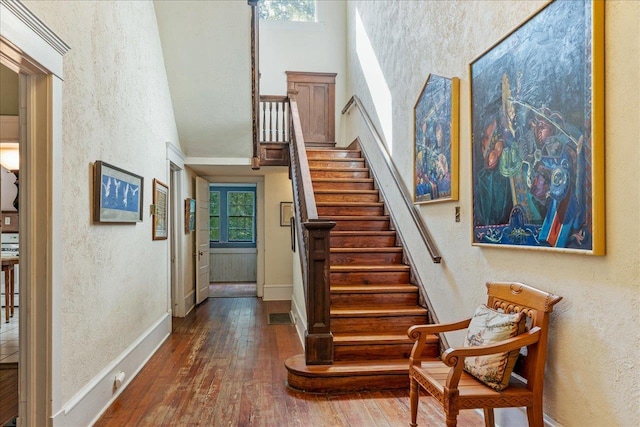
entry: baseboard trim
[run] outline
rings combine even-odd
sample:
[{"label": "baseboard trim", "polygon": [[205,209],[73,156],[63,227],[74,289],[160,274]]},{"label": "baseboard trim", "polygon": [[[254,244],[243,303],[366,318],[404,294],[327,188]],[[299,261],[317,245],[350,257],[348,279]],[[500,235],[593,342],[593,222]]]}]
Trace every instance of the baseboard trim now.
[{"label": "baseboard trim", "polygon": [[[145,332],[65,404],[59,412],[52,416],[52,425],[61,426],[93,425],[127,386],[171,333],[171,313],[165,313]],[[119,389],[114,390],[114,383],[116,375],[121,372],[126,374]]]},{"label": "baseboard trim", "polygon": [[293,318],[297,333],[304,350],[305,342],[305,333],[307,329],[307,324],[302,312],[296,302],[295,298],[291,298],[291,313]]},{"label": "baseboard trim", "polygon": [[283,285],[265,285],[263,288],[263,301],[288,301],[292,299],[293,285],[291,284],[285,284]]},{"label": "baseboard trim", "polygon": [[185,317],[192,311],[195,306],[195,291],[190,291],[184,298],[185,313]]}]

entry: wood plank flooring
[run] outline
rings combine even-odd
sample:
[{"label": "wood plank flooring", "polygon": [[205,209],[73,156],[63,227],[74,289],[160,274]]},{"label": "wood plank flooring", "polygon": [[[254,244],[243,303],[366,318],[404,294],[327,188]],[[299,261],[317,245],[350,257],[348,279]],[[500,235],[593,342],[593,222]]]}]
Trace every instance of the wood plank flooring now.
[{"label": "wood plank flooring", "polygon": [[[257,298],[211,298],[183,319],[174,318],[172,334],[123,393],[102,416],[95,425],[99,427],[108,426],[302,426],[334,427],[349,426],[407,426],[409,421],[409,403],[408,390],[396,390],[325,395],[297,392],[287,388],[284,360],[303,351],[293,325],[268,325],[268,313],[287,312],[290,308],[290,302],[263,302]],[[420,426],[445,426],[444,415],[429,396],[422,396],[418,416]],[[482,416],[473,411],[462,411],[458,418],[460,427],[483,426]]]}]

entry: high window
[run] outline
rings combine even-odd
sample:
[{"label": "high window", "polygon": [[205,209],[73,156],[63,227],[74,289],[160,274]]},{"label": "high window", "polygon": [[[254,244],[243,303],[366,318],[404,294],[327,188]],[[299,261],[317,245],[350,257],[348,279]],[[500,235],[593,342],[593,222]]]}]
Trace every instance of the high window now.
[{"label": "high window", "polygon": [[210,247],[256,247],[256,189],[255,184],[231,185],[221,185],[211,184],[210,189]]},{"label": "high window", "polygon": [[259,0],[258,6],[259,16],[260,20],[271,21],[309,22],[317,22],[317,13],[316,0]]}]

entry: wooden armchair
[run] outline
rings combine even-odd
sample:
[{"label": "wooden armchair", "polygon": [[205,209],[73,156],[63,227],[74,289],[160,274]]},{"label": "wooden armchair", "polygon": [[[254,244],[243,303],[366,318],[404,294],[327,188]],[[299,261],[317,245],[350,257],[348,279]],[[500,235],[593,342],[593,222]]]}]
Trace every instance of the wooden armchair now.
[{"label": "wooden armchair", "polygon": [[[562,297],[538,290],[523,284],[514,282],[491,282],[486,284],[488,292],[487,306],[492,309],[512,313],[524,312],[527,317],[527,331],[514,337],[495,344],[447,349],[441,356],[441,361],[422,360],[422,352],[429,335],[464,329],[469,326],[471,319],[449,324],[419,325],[411,327],[408,331],[409,337],[416,340],[410,356],[410,385],[411,427],[417,426],[416,422],[420,386],[440,402],[445,412],[447,427],[456,426],[459,411],[465,409],[484,408],[485,426],[494,426],[493,408],[504,407],[526,407],[529,427],[543,427],[543,413],[542,409],[544,370],[546,357],[549,315],[555,305]],[[527,345],[527,353],[526,357],[521,354],[514,371],[517,375],[511,375],[508,387],[501,391],[496,391],[463,370],[465,358],[506,352],[519,349]]]}]

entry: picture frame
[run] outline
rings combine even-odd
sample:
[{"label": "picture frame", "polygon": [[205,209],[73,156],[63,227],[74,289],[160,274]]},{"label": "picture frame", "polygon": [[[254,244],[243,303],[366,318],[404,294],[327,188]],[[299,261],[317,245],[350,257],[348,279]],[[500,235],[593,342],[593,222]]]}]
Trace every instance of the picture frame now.
[{"label": "picture frame", "polygon": [[144,182],[144,177],[99,160],[94,162],[93,173],[93,222],[108,224],[129,224],[143,221],[142,213]]},{"label": "picture frame", "polygon": [[185,232],[187,233],[191,232],[195,230],[195,220],[196,204],[196,200],[192,198],[186,198],[185,201]]},{"label": "picture frame", "polygon": [[414,107],[414,203],[418,204],[458,200],[458,181],[459,177],[458,166],[459,136],[459,79],[455,77],[450,78],[429,74]]},{"label": "picture frame", "polygon": [[541,249],[595,255],[605,255],[604,188],[604,2],[556,0],[548,4],[469,64],[472,141],[472,245]]},{"label": "picture frame", "polygon": [[280,202],[280,226],[284,227],[288,227],[291,225],[290,218],[294,216],[293,206],[293,202]]},{"label": "picture frame", "polygon": [[154,178],[153,183],[153,205],[152,240],[164,240],[168,238],[168,191],[169,189],[167,185],[157,179]]}]

